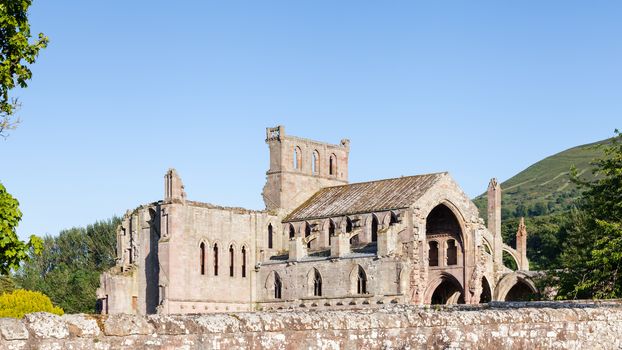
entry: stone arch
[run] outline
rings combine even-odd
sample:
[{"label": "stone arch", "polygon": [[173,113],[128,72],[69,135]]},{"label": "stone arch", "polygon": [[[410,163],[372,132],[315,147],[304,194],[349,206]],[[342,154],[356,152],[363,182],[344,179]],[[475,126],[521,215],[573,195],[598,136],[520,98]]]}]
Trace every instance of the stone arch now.
[{"label": "stone arch", "polygon": [[521,272],[513,272],[504,275],[498,283],[495,289],[495,300],[502,301],[513,301],[528,300],[529,296],[538,293],[538,291],[534,283],[529,276]]},{"label": "stone arch", "polygon": [[222,253],[221,249],[222,245],[219,241],[214,241],[213,245],[212,246],[212,255],[211,253],[212,258],[213,276],[218,276],[219,274],[220,256]]},{"label": "stone arch", "polygon": [[229,276],[231,277],[235,277],[236,265],[236,258],[237,246],[235,242],[231,241],[227,246],[227,264],[229,268]]},{"label": "stone arch", "polygon": [[361,265],[357,264],[357,265],[353,267],[350,273],[350,293],[353,295],[368,294],[369,288],[369,280],[366,273],[364,269]]},{"label": "stone arch", "polygon": [[379,225],[379,221],[377,215],[374,213],[371,214],[370,234],[370,238],[371,242],[377,242],[378,238]]},{"label": "stone arch", "polygon": [[518,260],[517,252],[514,250],[508,247],[504,246],[502,249],[503,254],[504,253],[507,253],[513,260],[517,268],[517,270],[520,269],[519,258]]},{"label": "stone arch", "polygon": [[299,146],[295,146],[293,152],[293,167],[294,169],[299,171],[302,170],[302,151],[300,147]]},{"label": "stone arch", "polygon": [[[452,210],[452,206],[448,206],[448,202],[444,202],[435,206],[431,209],[426,217],[426,241],[436,240],[438,242],[439,254],[439,267],[456,266],[463,268],[465,265],[466,256],[465,255],[466,248],[464,224],[461,216],[456,215],[456,209]],[[448,245],[452,240],[455,242],[454,253],[455,260],[448,260]],[[430,245],[426,244],[425,247],[426,253],[429,254]],[[462,272],[464,275],[464,268]]]},{"label": "stone arch", "polygon": [[318,175],[316,174],[320,174],[320,155],[317,149],[314,149],[312,153],[312,164],[311,162],[312,173]]},{"label": "stone arch", "polygon": [[426,304],[464,304],[464,289],[460,283],[453,275],[446,273],[441,273],[429,282],[425,294],[425,300]]},{"label": "stone arch", "polygon": [[199,252],[198,257],[199,255],[199,267],[200,275],[205,275],[207,274],[208,256],[209,246],[204,239],[201,239],[198,244]]},{"label": "stone arch", "polygon": [[248,274],[248,261],[250,254],[250,252],[247,244],[246,243],[242,243],[240,250],[240,261],[241,277],[245,278]]},{"label": "stone arch", "polygon": [[332,153],[329,158],[329,175],[332,176],[336,176],[337,174],[337,158],[335,154],[333,153]]},{"label": "stone arch", "polygon": [[308,293],[309,296],[323,296],[323,280],[321,274],[317,268],[314,267],[310,269],[307,275],[307,279]]},{"label": "stone arch", "polygon": [[277,271],[272,270],[267,276],[264,285],[265,293],[267,299],[281,299],[282,297],[283,283],[282,279],[280,275]]},{"label": "stone arch", "polygon": [[322,236],[320,240],[319,239],[321,245],[326,246],[330,246],[332,242],[332,236],[334,236],[336,232],[336,225],[333,219],[329,218],[325,219],[323,224],[322,231]]},{"label": "stone arch", "polygon": [[482,289],[479,299],[479,303],[488,303],[493,300],[492,299],[492,290],[489,282],[486,276],[482,276],[481,282],[482,286],[481,291]]},{"label": "stone arch", "polygon": [[288,236],[290,240],[294,238],[296,235],[296,231],[295,226],[291,223],[289,224],[288,225]]}]

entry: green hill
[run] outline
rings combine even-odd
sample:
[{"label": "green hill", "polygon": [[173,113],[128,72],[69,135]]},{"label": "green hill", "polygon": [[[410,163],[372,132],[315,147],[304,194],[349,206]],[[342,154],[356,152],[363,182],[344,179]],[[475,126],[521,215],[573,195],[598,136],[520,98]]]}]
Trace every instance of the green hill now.
[{"label": "green hill", "polygon": [[[561,251],[566,232],[570,209],[576,204],[576,200],[580,195],[580,191],[575,184],[570,181],[570,169],[574,166],[582,179],[588,180],[593,178],[591,162],[595,159],[603,156],[603,150],[598,146],[611,142],[610,139],[575,147],[546,158],[532,165],[501,184],[502,190],[502,234],[505,242],[511,246],[515,246],[515,235],[520,217],[524,216],[528,232],[527,253],[532,271],[553,268],[558,268],[557,258]],[[485,192],[474,200],[483,218],[487,218],[487,200]]]},{"label": "green hill", "polygon": [[[576,167],[581,179],[593,179],[590,162],[594,159],[602,156],[602,150],[597,146],[610,142],[609,139],[590,144],[574,147],[546,158],[532,165],[501,184],[502,190],[502,217],[506,219],[515,218],[523,216],[530,217],[566,212],[571,208],[579,194],[575,184],[571,182],[569,174],[572,166]],[[478,206],[483,217],[486,217],[486,193],[475,198],[474,202]]]}]

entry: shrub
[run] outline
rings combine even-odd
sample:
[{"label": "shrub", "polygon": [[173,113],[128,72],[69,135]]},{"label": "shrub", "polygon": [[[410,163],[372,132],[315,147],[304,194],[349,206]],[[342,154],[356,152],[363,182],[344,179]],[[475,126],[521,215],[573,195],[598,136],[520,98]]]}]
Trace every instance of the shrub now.
[{"label": "shrub", "polygon": [[47,312],[59,315],[64,313],[63,309],[53,306],[53,305],[49,297],[39,292],[20,289],[11,292],[0,295],[0,317],[6,317],[21,318],[26,314],[34,312]]}]

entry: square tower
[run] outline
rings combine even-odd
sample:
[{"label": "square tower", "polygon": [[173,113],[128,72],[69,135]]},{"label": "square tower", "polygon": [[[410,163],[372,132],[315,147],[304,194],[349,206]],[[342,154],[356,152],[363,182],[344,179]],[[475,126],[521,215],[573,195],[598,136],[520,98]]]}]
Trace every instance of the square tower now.
[{"label": "square tower", "polygon": [[262,193],[267,210],[283,210],[287,214],[300,205],[320,189],[326,187],[348,184],[348,168],[349,140],[343,138],[339,145],[335,145],[297,137],[286,135],[284,126],[279,126],[266,129],[266,142],[269,146],[270,156],[270,167],[266,174],[267,180]]}]

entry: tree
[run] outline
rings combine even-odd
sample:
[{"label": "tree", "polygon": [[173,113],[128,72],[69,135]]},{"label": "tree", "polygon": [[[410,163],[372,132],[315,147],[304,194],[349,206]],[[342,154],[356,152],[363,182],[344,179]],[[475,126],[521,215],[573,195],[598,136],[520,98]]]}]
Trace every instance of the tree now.
[{"label": "tree", "polygon": [[567,298],[617,298],[622,297],[622,134],[616,129],[616,136],[609,145],[604,147],[604,156],[592,162],[595,179],[591,181],[584,181],[578,178],[576,171],[573,171],[573,180],[582,190],[581,199],[579,203],[579,212],[573,213],[572,222],[569,228],[560,261],[563,269],[559,274],[560,287],[559,292],[560,297]]},{"label": "tree", "polygon": [[1,0],[0,5],[0,136],[6,136],[6,132],[15,128],[19,122],[18,118],[14,118],[14,114],[19,105],[18,99],[9,97],[9,91],[18,86],[22,88],[27,87],[27,81],[33,76],[29,66],[34,64],[40,50],[46,47],[49,40],[43,33],[39,33],[38,39],[31,43],[29,41],[31,35],[27,12],[33,0]]},{"label": "tree", "polygon": [[32,257],[28,262],[24,263],[15,275],[15,280],[20,288],[39,291],[49,296],[55,305],[60,305],[67,313],[95,313],[96,299],[96,290],[99,285],[99,276],[101,272],[108,269],[114,265],[116,254],[116,229],[120,222],[120,218],[114,217],[112,219],[100,221],[86,227],[77,227],[61,231],[57,237],[48,236],[44,237],[43,242],[44,249],[41,255]]},{"label": "tree", "polygon": [[39,254],[42,248],[42,241],[37,237],[32,235],[27,243],[19,240],[15,229],[21,219],[22,214],[19,208],[19,202],[7,192],[5,187],[0,182],[0,275],[5,275],[9,273],[11,269],[17,268],[21,262],[29,259],[29,252],[35,254]]}]

